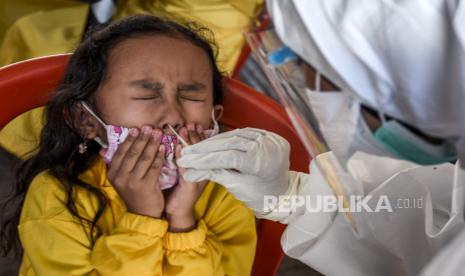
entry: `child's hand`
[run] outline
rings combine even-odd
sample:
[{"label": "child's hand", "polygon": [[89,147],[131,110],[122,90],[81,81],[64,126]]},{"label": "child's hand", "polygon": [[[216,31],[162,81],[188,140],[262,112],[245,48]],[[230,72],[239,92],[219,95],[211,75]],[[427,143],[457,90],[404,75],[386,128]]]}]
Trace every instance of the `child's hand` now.
[{"label": "child's hand", "polygon": [[108,168],[107,177],[113,185],[126,204],[128,211],[133,213],[157,218],[161,217],[164,207],[164,197],[160,189],[159,183],[159,179],[164,160],[165,150],[163,145],[160,145],[162,136],[162,131],[157,129],[153,130],[149,127],[143,127],[141,131],[137,129],[132,129],[127,139],[118,148]]},{"label": "child's hand", "polygon": [[[192,230],[197,225],[193,213],[195,204],[202,193],[208,181],[193,183],[187,182],[181,177],[185,169],[179,168],[180,177],[179,182],[173,189],[173,190],[169,195],[167,199],[165,210],[169,225],[169,232],[186,232]],[[205,139],[202,127],[197,125],[197,127],[193,124],[188,124],[187,128],[182,128],[179,133],[182,138],[189,144],[195,144]],[[181,145],[177,145],[175,153],[175,158],[177,159],[181,157]]]}]

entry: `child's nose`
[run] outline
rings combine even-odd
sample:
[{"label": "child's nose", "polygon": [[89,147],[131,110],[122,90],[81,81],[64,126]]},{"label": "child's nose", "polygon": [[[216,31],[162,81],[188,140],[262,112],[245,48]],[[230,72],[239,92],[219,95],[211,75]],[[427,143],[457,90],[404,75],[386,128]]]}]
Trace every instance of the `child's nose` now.
[{"label": "child's nose", "polygon": [[159,123],[159,127],[166,131],[167,130],[169,130],[168,125],[172,126],[177,132],[183,125],[184,127],[184,119],[182,113],[180,109],[175,107],[166,107],[163,113],[162,119]]}]

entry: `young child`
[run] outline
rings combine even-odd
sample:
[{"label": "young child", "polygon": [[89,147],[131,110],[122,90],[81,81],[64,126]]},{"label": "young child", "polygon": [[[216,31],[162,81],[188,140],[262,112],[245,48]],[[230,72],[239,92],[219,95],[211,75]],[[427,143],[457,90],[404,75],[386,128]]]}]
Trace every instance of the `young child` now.
[{"label": "young child", "polygon": [[8,242],[2,239],[2,249],[10,249],[18,232],[24,252],[20,275],[81,275],[85,274],[126,275],[250,275],[255,250],[256,238],[253,213],[219,185],[212,182],[188,183],[182,179],[182,171],[176,168],[175,158],[180,157],[180,139],[191,145],[217,133],[217,124],[222,112],[222,77],[215,63],[215,56],[210,44],[198,32],[206,30],[189,28],[167,20],[149,16],[135,16],[109,25],[87,37],[72,56],[60,86],[46,107],[46,115],[39,148],[36,154],[24,162],[18,172],[17,188],[19,200],[25,197],[21,212],[2,223],[2,237],[9,236]]}]

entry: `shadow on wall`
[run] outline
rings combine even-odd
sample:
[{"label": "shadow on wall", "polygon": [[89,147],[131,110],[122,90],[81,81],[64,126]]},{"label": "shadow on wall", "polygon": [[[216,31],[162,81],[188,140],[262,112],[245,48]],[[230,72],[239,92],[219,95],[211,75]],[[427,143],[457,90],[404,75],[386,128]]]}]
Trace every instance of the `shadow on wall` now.
[{"label": "shadow on wall", "polygon": [[[13,190],[13,176],[12,171],[13,167],[19,159],[15,157],[2,148],[0,146],[0,205],[10,195]],[[15,258],[11,256],[6,257],[0,257],[0,276],[18,275],[18,269],[20,262],[19,258]]]}]

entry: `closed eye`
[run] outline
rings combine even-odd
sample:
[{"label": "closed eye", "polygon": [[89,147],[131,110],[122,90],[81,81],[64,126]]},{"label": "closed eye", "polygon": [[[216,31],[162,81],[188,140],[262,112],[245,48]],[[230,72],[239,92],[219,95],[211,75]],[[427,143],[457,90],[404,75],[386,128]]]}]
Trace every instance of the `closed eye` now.
[{"label": "closed eye", "polygon": [[189,101],[198,102],[205,102],[205,100],[203,99],[197,99],[185,97],[181,97],[181,100]]},{"label": "closed eye", "polygon": [[138,97],[132,97],[133,100],[154,100],[160,98],[160,96],[158,95],[152,95],[154,96]]}]

